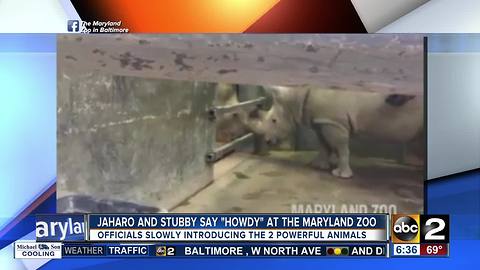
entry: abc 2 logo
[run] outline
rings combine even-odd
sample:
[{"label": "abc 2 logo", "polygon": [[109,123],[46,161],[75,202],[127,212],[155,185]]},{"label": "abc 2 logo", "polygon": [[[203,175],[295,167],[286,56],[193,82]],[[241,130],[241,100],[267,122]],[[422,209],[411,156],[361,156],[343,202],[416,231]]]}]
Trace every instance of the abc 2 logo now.
[{"label": "abc 2 logo", "polygon": [[175,248],[176,247],[170,246],[156,246],[155,249],[155,255],[158,256],[175,256],[176,253]]},{"label": "abc 2 logo", "polygon": [[421,243],[449,243],[449,215],[406,215],[396,214],[392,215],[391,232],[392,243],[408,243],[412,244]]}]

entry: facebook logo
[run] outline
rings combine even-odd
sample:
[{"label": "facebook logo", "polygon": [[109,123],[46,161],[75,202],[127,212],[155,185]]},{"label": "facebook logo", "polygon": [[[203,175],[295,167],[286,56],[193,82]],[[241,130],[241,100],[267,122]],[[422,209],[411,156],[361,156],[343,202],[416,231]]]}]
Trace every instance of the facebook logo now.
[{"label": "facebook logo", "polygon": [[80,22],[77,20],[68,20],[67,31],[70,32],[79,32],[80,30]]}]

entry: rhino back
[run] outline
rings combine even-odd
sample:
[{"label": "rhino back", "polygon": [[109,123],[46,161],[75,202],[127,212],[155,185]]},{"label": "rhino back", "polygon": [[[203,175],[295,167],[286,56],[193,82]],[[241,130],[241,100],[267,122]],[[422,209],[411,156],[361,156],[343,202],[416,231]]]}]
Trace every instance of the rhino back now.
[{"label": "rhino back", "polygon": [[398,142],[406,142],[411,140],[423,130],[424,122],[424,108],[423,96],[419,95],[417,96],[411,96],[406,100],[402,101],[403,105],[397,105],[400,103],[393,105],[387,102],[378,107],[373,113],[367,112],[365,114],[365,118],[372,117],[366,128],[369,134],[380,137],[389,141]]},{"label": "rhino back", "polygon": [[351,91],[345,91],[315,88],[311,90],[305,110],[310,119],[321,118],[328,119],[339,123],[350,130],[354,134],[358,133],[392,142],[402,142],[409,141],[423,129],[423,96],[416,96],[406,101],[400,106],[394,106],[386,102],[388,95],[378,93]]}]

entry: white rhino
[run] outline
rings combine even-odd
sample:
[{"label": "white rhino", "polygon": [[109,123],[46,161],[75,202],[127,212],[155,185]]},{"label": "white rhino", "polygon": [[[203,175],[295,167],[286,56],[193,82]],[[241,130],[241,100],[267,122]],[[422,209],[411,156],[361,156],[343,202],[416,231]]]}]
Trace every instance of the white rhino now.
[{"label": "white rhino", "polygon": [[307,86],[293,87],[272,86],[264,88],[273,94],[273,105],[269,111],[259,111],[255,117],[245,115],[241,115],[241,119],[253,132],[264,135],[267,143],[272,145],[289,136],[298,124],[314,129],[320,141],[319,155],[315,162],[316,166],[326,169],[333,165],[332,175],[343,178],[349,178],[353,175],[349,160],[350,156],[349,141],[352,135],[363,134],[386,142],[405,143],[421,137],[420,135],[423,131],[423,96],[390,95],[369,92],[322,89]]}]

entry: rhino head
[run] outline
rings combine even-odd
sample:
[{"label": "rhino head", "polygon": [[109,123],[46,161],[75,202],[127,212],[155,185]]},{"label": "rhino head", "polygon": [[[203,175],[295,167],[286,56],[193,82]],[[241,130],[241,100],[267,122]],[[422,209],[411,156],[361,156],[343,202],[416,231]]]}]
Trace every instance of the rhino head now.
[{"label": "rhino head", "polygon": [[269,110],[258,110],[245,114],[240,115],[241,121],[253,132],[260,135],[263,135],[267,144],[273,146],[278,144],[283,140],[287,139],[292,133],[295,126],[295,122],[292,114],[288,107],[288,96],[283,93],[284,89],[277,87],[264,87],[267,93],[272,96],[272,104]]},{"label": "rhino head", "polygon": [[[247,128],[243,124],[238,118],[239,114],[241,114],[244,112],[229,112],[220,115],[216,120],[216,140],[222,142],[228,142],[234,139],[247,132]],[[215,88],[215,95],[214,106],[219,106],[234,105],[239,103],[237,96],[237,86],[232,84],[218,83]]]}]

